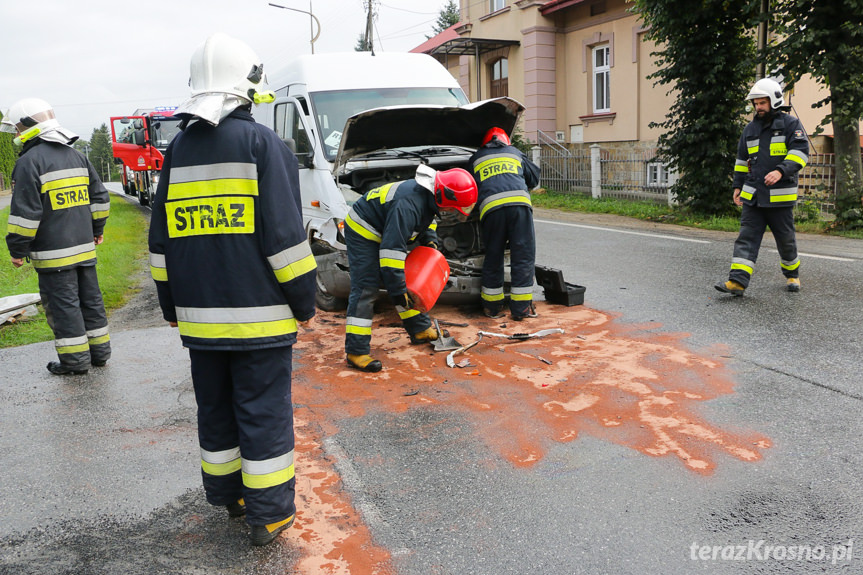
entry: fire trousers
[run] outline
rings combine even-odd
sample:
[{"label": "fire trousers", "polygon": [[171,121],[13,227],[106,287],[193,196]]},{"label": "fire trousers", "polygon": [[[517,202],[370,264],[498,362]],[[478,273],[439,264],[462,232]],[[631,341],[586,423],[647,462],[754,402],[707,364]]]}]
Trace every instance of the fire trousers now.
[{"label": "fire trousers", "polygon": [[226,505],[243,498],[246,505],[246,521],[251,525],[266,525],[290,518],[295,512],[294,437],[291,393],[292,345],[245,351],[206,351],[189,349],[192,377],[198,408],[198,432],[201,454],[203,483],[208,503],[215,505]]},{"label": "fire trousers", "polygon": [[482,240],[485,247],[485,257],[482,272],[482,304],[484,309],[493,314],[499,313],[505,304],[504,285],[504,253],[508,244],[510,252],[510,270],[511,282],[509,306],[513,316],[522,316],[528,313],[531,306],[535,272],[535,238],[532,209],[522,205],[514,205],[493,210],[484,216],[481,223]]},{"label": "fire trousers", "polygon": [[764,208],[743,204],[739,236],[735,242],[729,279],[740,283],[744,288],[748,287],[758,255],[765,230],[768,226],[773,234],[780,257],[781,271],[786,278],[798,278],[800,262],[797,251],[792,207]]},{"label": "fire trousers", "polygon": [[107,324],[107,318],[94,264],[57,271],[47,271],[38,273],[40,295],[48,324],[55,336],[55,348],[62,365],[77,368],[89,368],[91,361],[100,364],[105,362],[112,356]]}]

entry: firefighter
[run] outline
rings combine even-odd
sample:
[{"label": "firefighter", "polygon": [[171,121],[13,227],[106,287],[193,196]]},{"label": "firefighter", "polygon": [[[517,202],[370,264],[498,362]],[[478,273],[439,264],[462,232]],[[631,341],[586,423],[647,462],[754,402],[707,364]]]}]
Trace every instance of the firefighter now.
[{"label": "firefighter", "polygon": [[785,112],[782,88],[776,81],[766,78],[756,82],[747,96],[755,108],[755,117],[745,128],[739,142],[733,180],[733,202],[742,208],[739,236],[735,242],[729,280],[715,284],[717,290],[741,297],[750,282],[766,226],[771,228],[779,254],[781,270],[786,279],[786,289],[792,293],[800,290],[799,270],[800,264],[796,246],[793,210],[798,194],[798,172],[807,164],[809,149],[807,136],[800,121]]},{"label": "firefighter", "polygon": [[432,325],[428,315],[416,309],[406,287],[404,269],[409,243],[437,248],[437,238],[434,222],[435,215],[442,212],[457,212],[460,218],[467,219],[477,200],[476,186],[468,171],[458,168],[438,172],[425,165],[419,165],[414,179],[387,184],[369,191],[353,205],[346,219],[345,233],[351,285],[347,313],[345,348],[348,366],[367,372],[379,372],[383,363],[370,355],[370,346],[374,303],[382,282],[389,295],[413,344],[428,343],[439,338],[440,334]]},{"label": "firefighter", "polygon": [[38,98],[27,98],[13,104],[3,118],[0,130],[16,134],[15,142],[24,145],[12,173],[13,196],[11,201],[6,240],[13,266],[20,268],[28,257],[38,274],[40,295],[47,321],[55,336],[55,347],[60,360],[47,363],[47,369],[54,375],[86,374],[91,366],[105,366],[111,354],[107,320],[96,270],[96,246],[103,242],[103,230],[109,214],[109,195],[88,159],[71,146],[79,137],[60,125],[50,104]]},{"label": "firefighter", "polygon": [[190,64],[192,97],[176,109],[183,130],[168,146],[154,203],[149,239],[150,265],[165,320],[178,328],[183,345],[189,349],[192,377],[198,408],[198,427],[203,483],[209,504],[226,507],[230,516],[246,516],[252,545],[267,545],[295,521],[294,437],[291,395],[292,347],[297,338],[297,324],[309,322],[314,314],[315,264],[302,224],[297,159],[272,130],[256,123],[251,114],[252,102],[273,101],[272,93],[264,92],[263,64],[245,43],[220,33],[209,37],[193,54]]},{"label": "firefighter", "polygon": [[494,318],[502,317],[505,303],[504,284],[504,253],[508,244],[511,258],[511,280],[509,308],[513,320],[520,321],[527,317],[537,317],[532,299],[535,270],[535,240],[531,200],[529,191],[539,184],[539,167],[525,157],[523,153],[512,145],[507,133],[498,126],[487,131],[481,146],[469,160],[478,188],[479,216],[485,255],[482,272],[481,300],[485,315]]}]

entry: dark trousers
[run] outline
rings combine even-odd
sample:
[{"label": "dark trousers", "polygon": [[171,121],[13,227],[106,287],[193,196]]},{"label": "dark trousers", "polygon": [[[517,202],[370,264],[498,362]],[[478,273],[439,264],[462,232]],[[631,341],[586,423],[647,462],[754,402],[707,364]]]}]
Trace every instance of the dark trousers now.
[{"label": "dark trousers", "polygon": [[535,273],[535,236],[532,210],[526,206],[519,205],[499,208],[486,214],[481,223],[482,240],[485,247],[485,255],[482,273],[482,302],[485,309],[494,314],[498,313],[504,305],[503,290],[505,273],[504,266],[504,253],[508,245],[510,252],[510,270],[511,282],[509,307],[513,315],[525,315],[532,304],[532,291]]},{"label": "dark trousers", "polygon": [[55,346],[61,363],[66,366],[88,368],[91,362],[105,362],[111,357],[111,350],[107,327],[107,318],[99,285],[95,265],[88,265],[57,271],[47,271],[38,273],[40,295],[48,324],[55,336]]},{"label": "dark trousers", "polygon": [[[381,285],[380,258],[380,244],[364,238],[347,226],[345,231],[350,272],[350,281],[351,285],[348,303],[345,348],[347,354],[358,355],[366,355],[370,354],[371,329],[374,312],[374,304],[378,296]],[[407,333],[414,335],[427,329],[432,325],[428,315],[417,310],[398,310]]]},{"label": "dark trousers", "polygon": [[[202,456],[202,476],[208,502],[214,505],[225,505],[243,497],[247,508],[246,521],[252,525],[265,525],[287,519],[295,513],[295,482],[293,461],[294,437],[291,392],[292,346],[284,346],[250,351],[213,351],[189,350],[193,383],[198,407],[198,433]],[[222,459],[213,464],[212,454],[222,454]]]},{"label": "dark trousers", "polygon": [[786,278],[798,278],[800,263],[797,252],[793,213],[793,207],[765,208],[744,204],[742,210],[739,235],[734,245],[733,259],[729,279],[739,282],[743,287],[748,287],[758,255],[765,230],[768,226],[773,234],[780,257],[781,271]]}]

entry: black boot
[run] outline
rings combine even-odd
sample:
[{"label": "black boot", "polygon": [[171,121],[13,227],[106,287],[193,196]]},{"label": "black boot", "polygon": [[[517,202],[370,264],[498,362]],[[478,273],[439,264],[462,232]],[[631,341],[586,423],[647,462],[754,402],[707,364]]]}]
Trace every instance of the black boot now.
[{"label": "black boot", "polygon": [[47,368],[53,375],[80,375],[88,373],[89,368],[85,367],[72,367],[58,362],[52,361],[47,364]]}]

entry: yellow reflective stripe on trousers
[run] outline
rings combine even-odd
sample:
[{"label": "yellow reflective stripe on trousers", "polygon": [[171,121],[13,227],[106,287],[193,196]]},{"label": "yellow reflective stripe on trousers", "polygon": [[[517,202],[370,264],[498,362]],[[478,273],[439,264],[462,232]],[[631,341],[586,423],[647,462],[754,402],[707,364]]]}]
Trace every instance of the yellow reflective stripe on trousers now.
[{"label": "yellow reflective stripe on trousers", "polygon": [[58,354],[68,354],[84,352],[89,350],[89,346],[87,336],[83,335],[84,336],[58,339],[54,341],[55,348]]},{"label": "yellow reflective stripe on trousers", "polygon": [[346,323],[346,333],[363,336],[371,336],[372,330],[372,319],[353,317],[348,317]]},{"label": "yellow reflective stripe on trousers", "polygon": [[31,260],[34,267],[42,269],[62,267],[96,259],[95,244],[91,241],[90,243],[54,250],[50,250],[30,253]]},{"label": "yellow reflective stripe on trousers", "polygon": [[209,475],[220,476],[225,476],[240,470],[241,466],[240,450],[238,446],[230,449],[217,452],[211,452],[201,448],[201,460],[202,470]]},{"label": "yellow reflective stripe on trousers", "polygon": [[377,243],[381,243],[381,235],[370,225],[352,211],[346,215],[345,222],[352,230],[364,238]]},{"label": "yellow reflective stripe on trousers", "polygon": [[742,258],[732,258],[731,270],[739,269],[746,272],[752,276],[754,265],[755,265],[753,261]]},{"label": "yellow reflective stripe on trousers", "polygon": [[267,258],[270,264],[273,269],[277,279],[281,283],[286,283],[298,277],[316,269],[316,262],[311,252],[309,243],[305,240],[294,246]]},{"label": "yellow reflective stripe on trousers", "polygon": [[206,339],[246,339],[270,337],[296,333],[297,323],[289,306],[285,305],[237,308],[198,308],[176,307],[180,335]]},{"label": "yellow reflective stripe on trousers", "polygon": [[242,458],[242,476],[244,486],[254,489],[263,489],[280,485],[289,481],[294,477],[293,451],[271,459],[256,461]]},{"label": "yellow reflective stripe on trousers", "polygon": [[795,258],[797,259],[791,261],[781,260],[780,264],[781,268],[785,269],[790,271],[799,268],[800,264],[799,258]]},{"label": "yellow reflective stripe on trousers", "polygon": [[511,287],[510,294],[510,298],[514,301],[532,301],[532,296],[533,286],[526,287]]},{"label": "yellow reflective stripe on trousers", "polygon": [[500,301],[504,299],[504,292],[502,287],[496,288],[486,288],[484,285],[481,289],[481,299],[487,301],[491,302]]},{"label": "yellow reflective stripe on trousers", "polygon": [[149,256],[149,260],[151,275],[154,281],[160,281],[167,282],[168,280],[166,265],[165,255],[156,253],[150,252]]}]

